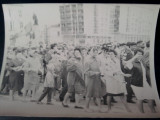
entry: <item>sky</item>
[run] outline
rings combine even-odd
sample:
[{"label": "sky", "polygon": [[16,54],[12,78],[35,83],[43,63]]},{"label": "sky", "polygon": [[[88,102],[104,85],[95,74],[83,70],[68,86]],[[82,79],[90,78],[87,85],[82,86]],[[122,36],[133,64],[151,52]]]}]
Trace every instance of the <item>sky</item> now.
[{"label": "sky", "polygon": [[[53,3],[51,4],[15,4],[9,5],[11,4],[4,5],[7,6],[9,7],[7,8],[11,7],[15,6],[15,7],[17,6],[21,7],[21,8],[23,12],[23,16],[25,21],[27,22],[28,20],[32,20],[33,13],[35,13],[37,15],[39,24],[41,25],[45,25],[45,24],[49,25],[54,24],[59,24],[60,22],[60,17],[59,6],[63,4],[55,4],[57,3],[53,4]],[[144,7],[149,8],[153,8],[153,6],[151,7],[152,6],[148,6],[144,5]],[[86,8],[87,10],[87,7],[84,7],[84,9]],[[104,5],[103,3],[103,7],[105,7]],[[106,7],[108,6],[106,3]],[[109,6],[111,5],[110,3]],[[142,5],[141,6],[142,8]]]},{"label": "sky", "polygon": [[[55,24],[59,24],[60,22],[60,17],[59,8],[59,4],[38,4],[34,5],[28,4],[29,5],[24,5],[24,9],[23,9],[25,13],[35,13],[37,15],[39,24],[42,25],[46,25],[44,24],[48,25]],[[29,14],[31,18],[32,20],[32,14]]]},{"label": "sky", "polygon": [[[33,14],[36,14],[38,18],[38,22],[40,26],[43,25],[41,26],[48,25],[58,24],[60,23],[60,19],[59,6],[61,4],[20,4],[16,5],[18,4],[11,4],[13,5],[6,4],[8,5],[4,5],[4,7],[11,8],[13,9],[11,10],[17,9],[15,8],[20,8],[22,11],[23,21],[26,23],[28,23],[28,21],[33,21]],[[15,16],[13,19],[17,20],[17,19]]]}]

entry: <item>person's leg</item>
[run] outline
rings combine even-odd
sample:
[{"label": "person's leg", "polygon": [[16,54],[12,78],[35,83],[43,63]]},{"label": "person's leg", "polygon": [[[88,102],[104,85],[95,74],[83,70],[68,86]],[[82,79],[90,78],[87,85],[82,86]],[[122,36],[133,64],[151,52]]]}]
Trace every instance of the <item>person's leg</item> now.
[{"label": "person's leg", "polygon": [[38,91],[39,85],[40,84],[35,83],[37,84],[33,85],[32,96],[31,102],[32,100],[33,102],[36,101],[36,92]]},{"label": "person's leg", "polygon": [[65,94],[66,95],[68,89],[67,85],[63,85],[65,86],[63,87],[59,97],[60,101],[63,101],[64,99]]},{"label": "person's leg", "polygon": [[120,98],[125,107],[125,109],[128,111],[126,112],[131,112],[130,108],[129,108],[127,103],[125,99],[125,98],[124,94],[123,96],[120,96]]},{"label": "person's leg", "polygon": [[65,105],[67,105],[67,102],[71,94],[72,93],[69,93],[67,92],[62,103]]},{"label": "person's leg", "polygon": [[101,99],[100,98],[96,98],[96,101],[98,106],[98,110],[101,110]]},{"label": "person's leg", "polygon": [[154,105],[154,100],[148,100],[148,105],[151,110],[152,113],[156,113],[156,111]]},{"label": "person's leg", "polygon": [[111,98],[111,102],[116,103],[118,102],[114,99],[113,95]]},{"label": "person's leg", "polygon": [[14,91],[12,90],[9,91],[10,96],[10,100],[13,101],[14,99]]},{"label": "person's leg", "polygon": [[143,100],[137,100],[137,104],[140,112],[143,113],[144,113],[143,104]]},{"label": "person's leg", "polygon": [[96,98],[96,99],[98,106],[98,112],[104,113],[108,111],[106,109],[102,109],[101,104],[101,98]]},{"label": "person's leg", "polygon": [[70,102],[75,102],[75,90],[74,90],[70,97]]},{"label": "person's leg", "polygon": [[132,97],[133,95],[133,91],[131,87],[132,86],[129,86],[128,91],[126,92],[128,92],[126,101],[129,103],[137,103],[131,99],[134,97]]},{"label": "person's leg", "polygon": [[36,90],[36,86],[34,85],[33,84],[32,95],[31,101],[34,101],[35,99]]},{"label": "person's leg", "polygon": [[96,98],[97,97],[93,97],[93,101],[96,106],[98,106],[98,104]]},{"label": "person's leg", "polygon": [[4,92],[3,91],[6,85],[5,82],[6,84],[5,80],[6,82],[6,77],[4,77],[4,79],[2,81],[0,92]]},{"label": "person's leg", "polygon": [[24,90],[23,97],[24,100],[26,100],[26,98],[28,90]]},{"label": "person's leg", "polygon": [[107,98],[108,110],[109,112],[111,109],[111,100],[112,96],[109,95]]},{"label": "person's leg", "polygon": [[91,98],[90,97],[86,97],[86,109],[89,109],[89,104],[91,100]]},{"label": "person's leg", "polygon": [[45,87],[42,94],[38,100],[38,102],[41,102],[47,94],[49,90],[48,87]]},{"label": "person's leg", "polygon": [[48,105],[49,103],[50,105],[51,101],[52,96],[53,88],[48,88],[48,89],[47,102]]},{"label": "person's leg", "polygon": [[91,100],[91,97],[86,97],[86,102],[85,111],[88,112],[93,112],[91,111],[93,110],[89,109],[89,104]]},{"label": "person's leg", "polygon": [[103,101],[104,105],[107,105],[107,94],[103,96]]},{"label": "person's leg", "polygon": [[77,94],[76,92],[75,97],[75,105],[76,107],[80,107],[81,108],[79,104],[80,102],[80,98],[81,98],[80,94]]},{"label": "person's leg", "polygon": [[5,93],[3,94],[8,94],[9,92],[9,85],[7,83],[6,85],[3,92]]}]

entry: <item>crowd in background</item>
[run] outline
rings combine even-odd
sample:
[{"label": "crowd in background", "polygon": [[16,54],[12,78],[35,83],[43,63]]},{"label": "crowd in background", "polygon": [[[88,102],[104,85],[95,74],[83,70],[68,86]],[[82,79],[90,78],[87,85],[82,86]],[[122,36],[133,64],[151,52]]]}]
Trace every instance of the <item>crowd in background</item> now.
[{"label": "crowd in background", "polygon": [[[70,99],[71,102],[75,102],[75,109],[84,109],[88,112],[94,112],[90,108],[90,102],[92,99],[97,107],[99,112],[107,112],[111,111],[112,104],[116,102],[115,98],[119,96],[123,104],[126,109],[126,111],[130,112],[133,110],[129,107],[128,103],[133,104],[136,102],[140,112],[144,113],[143,104],[145,102],[147,102],[152,112],[156,112],[155,109],[154,94],[152,88],[152,83],[150,77],[149,52],[150,42],[139,41],[137,42],[130,42],[118,44],[106,43],[106,44],[91,46],[92,47],[84,46],[69,46],[69,47],[65,44],[61,44],[55,43],[50,45],[50,47],[43,48],[42,46],[38,47],[27,48],[19,47],[9,47],[7,53],[6,65],[3,80],[1,86],[0,93],[4,95],[8,95],[13,102],[17,93],[20,96],[26,101],[36,102],[38,104],[42,104],[42,100],[47,96],[47,104],[51,105],[53,102],[54,96],[58,95],[63,107],[70,107],[68,100]],[[81,99],[85,99],[86,103],[84,107],[80,105]],[[107,111],[102,109],[101,104],[107,105]],[[43,86],[43,90],[39,89]],[[133,100],[134,96],[137,99]]]}]

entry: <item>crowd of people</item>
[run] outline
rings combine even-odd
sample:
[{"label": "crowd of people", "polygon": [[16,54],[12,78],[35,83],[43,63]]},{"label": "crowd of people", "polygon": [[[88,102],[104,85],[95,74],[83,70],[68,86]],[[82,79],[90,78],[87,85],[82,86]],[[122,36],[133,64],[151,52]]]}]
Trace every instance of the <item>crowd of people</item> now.
[{"label": "crowd of people", "polygon": [[[143,103],[146,102],[153,113],[157,111],[155,109],[154,94],[152,88],[152,83],[150,77],[149,52],[150,42],[139,41],[137,42],[130,42],[118,44],[108,43],[89,47],[87,46],[71,46],[69,47],[65,44],[59,44],[55,43],[45,48],[41,47],[25,48],[20,47],[8,48],[6,66],[3,79],[1,86],[0,93],[4,95],[9,95],[10,99],[14,101],[16,92],[20,96],[25,100],[35,102],[38,104],[42,104],[42,100],[47,97],[47,104],[52,106],[54,96],[58,94],[58,95],[63,107],[68,107],[70,106],[68,101],[75,102],[75,109],[84,109],[88,112],[94,112],[90,107],[90,102],[92,99],[97,107],[99,112],[109,112],[116,101],[115,102],[115,98],[119,96],[121,101],[128,112],[132,112],[131,108],[128,105],[128,103],[133,104],[137,103],[138,108],[141,113],[144,113]],[[80,105],[81,99],[85,99],[85,107]],[[108,110],[103,110],[101,106],[102,104],[107,105]],[[43,85],[43,92],[39,90],[41,85]],[[132,99],[135,97],[136,101]]]}]

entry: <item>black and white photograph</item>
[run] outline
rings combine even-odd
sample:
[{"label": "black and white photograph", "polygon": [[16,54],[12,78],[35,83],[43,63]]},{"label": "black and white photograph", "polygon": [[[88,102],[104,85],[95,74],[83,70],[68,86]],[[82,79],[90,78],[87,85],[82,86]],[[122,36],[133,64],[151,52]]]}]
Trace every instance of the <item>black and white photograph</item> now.
[{"label": "black and white photograph", "polygon": [[0,76],[0,116],[20,116],[43,117],[78,117],[101,118],[113,117],[136,118],[142,118],[146,117],[151,118],[155,118],[160,117],[160,100],[157,89],[154,67],[154,51],[155,33],[158,14],[160,7],[159,5],[132,4],[97,4],[75,3],[53,3],[51,4],[2,4],[3,8],[5,31],[5,47],[3,60],[3,64]]}]

